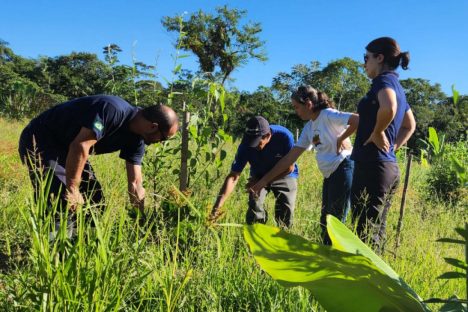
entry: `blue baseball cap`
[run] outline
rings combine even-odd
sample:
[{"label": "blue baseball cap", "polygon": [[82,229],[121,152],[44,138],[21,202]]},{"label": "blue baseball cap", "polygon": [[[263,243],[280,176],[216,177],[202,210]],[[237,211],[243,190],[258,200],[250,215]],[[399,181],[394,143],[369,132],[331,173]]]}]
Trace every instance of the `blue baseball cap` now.
[{"label": "blue baseball cap", "polygon": [[257,147],[261,140],[264,135],[270,133],[270,127],[268,121],[264,117],[260,116],[255,116],[247,121],[246,127],[243,138],[241,142],[242,143],[254,148]]}]

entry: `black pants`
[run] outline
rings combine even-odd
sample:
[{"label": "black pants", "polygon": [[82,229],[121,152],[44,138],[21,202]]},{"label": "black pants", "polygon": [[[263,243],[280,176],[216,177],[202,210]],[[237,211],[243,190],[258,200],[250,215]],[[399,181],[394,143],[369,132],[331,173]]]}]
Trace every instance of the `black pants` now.
[{"label": "black pants", "polygon": [[[67,151],[57,147],[48,140],[44,140],[42,135],[36,132],[29,126],[22,131],[19,143],[19,152],[22,162],[27,165],[30,177],[35,193],[34,193],[36,201],[45,195],[50,210],[57,201],[57,212],[64,211],[67,203],[65,198],[66,182],[65,162],[66,162]],[[81,178],[81,183],[79,189],[85,200],[93,205],[97,205],[101,210],[104,199],[101,185],[96,178],[92,167],[87,160]],[[43,189],[49,186],[48,191]]]},{"label": "black pants", "polygon": [[351,194],[351,205],[353,222],[357,222],[357,232],[362,241],[370,241],[379,253],[384,250],[387,215],[391,204],[391,200],[398,186],[400,175],[398,164],[394,162],[369,162],[365,163],[356,161],[354,170]]}]

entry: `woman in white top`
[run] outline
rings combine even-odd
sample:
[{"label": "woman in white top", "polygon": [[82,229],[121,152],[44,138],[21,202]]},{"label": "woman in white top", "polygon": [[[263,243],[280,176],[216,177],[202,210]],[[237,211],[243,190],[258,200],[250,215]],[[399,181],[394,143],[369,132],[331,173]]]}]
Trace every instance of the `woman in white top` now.
[{"label": "woman in white top", "polygon": [[352,146],[348,137],[355,131],[358,125],[359,119],[357,114],[341,112],[335,109],[334,103],[329,99],[325,93],[318,91],[310,86],[301,86],[291,96],[292,104],[298,116],[303,120],[308,120],[297,143],[270,171],[251,188],[251,192],[257,193],[275,177],[295,162],[305,150],[314,149],[316,153],[316,157],[319,168],[324,177],[323,183],[322,198],[321,222],[323,243],[330,246],[331,242],[326,230],[326,215],[331,214],[344,222],[350,206],[350,195],[354,164],[350,158]]}]

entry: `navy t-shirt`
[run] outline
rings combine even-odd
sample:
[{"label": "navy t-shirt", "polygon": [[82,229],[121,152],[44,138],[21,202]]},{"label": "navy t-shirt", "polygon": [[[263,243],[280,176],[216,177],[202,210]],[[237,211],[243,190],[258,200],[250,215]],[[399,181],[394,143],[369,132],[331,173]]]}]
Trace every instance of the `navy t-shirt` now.
[{"label": "navy t-shirt", "polygon": [[[285,127],[277,125],[270,125],[272,136],[268,144],[261,151],[244,144],[239,145],[234,161],[231,167],[232,172],[242,172],[246,164],[250,163],[250,176],[255,177],[259,179],[271,170],[281,158],[287,154],[294,147],[294,141],[292,133]],[[298,176],[298,168],[295,163],[294,170],[287,176],[295,178]]]},{"label": "navy t-shirt", "polygon": [[135,134],[129,130],[129,122],[137,113],[138,109],[119,97],[104,95],[94,95],[75,99],[58,105],[44,112],[30,122],[30,127],[37,136],[40,141],[42,146],[49,146],[59,150],[68,151],[69,146],[79,132],[82,127],[88,128],[96,134],[97,142],[93,147],[92,152],[96,154],[110,153],[116,151],[120,151],[120,157],[134,164],[141,164],[145,145],[142,137]]},{"label": "navy t-shirt", "polygon": [[[361,100],[358,105],[359,122],[352,154],[351,158],[356,161],[369,162],[381,161],[386,162],[396,162],[396,158],[394,149],[394,145],[397,135],[402,123],[406,111],[410,109],[405,96],[403,88],[399,82],[397,73],[392,71],[385,72],[373,79],[370,91]],[[378,92],[386,88],[390,88],[395,92],[397,101],[397,110],[394,118],[384,132],[390,144],[390,148],[389,152],[385,152],[377,148],[374,143],[370,143],[365,146],[363,144],[369,138],[375,127],[377,116],[377,112],[379,108],[378,96]]]}]

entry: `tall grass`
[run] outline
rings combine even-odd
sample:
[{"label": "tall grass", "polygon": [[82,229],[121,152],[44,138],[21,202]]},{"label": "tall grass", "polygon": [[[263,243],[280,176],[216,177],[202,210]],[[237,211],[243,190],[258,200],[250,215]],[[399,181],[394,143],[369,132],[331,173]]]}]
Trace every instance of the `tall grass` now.
[{"label": "tall grass", "polygon": [[[85,206],[79,214],[77,236],[71,242],[63,231],[53,243],[48,240],[48,235],[53,226],[51,218],[38,218],[38,206],[32,199],[32,190],[25,167],[21,165],[16,151],[18,138],[23,124],[0,120],[0,277],[0,311],[7,311],[287,311],[323,311],[309,292],[300,288],[284,289],[259,269],[249,254],[240,229],[234,226],[206,227],[205,218],[222,183],[222,177],[209,189],[202,183],[193,186],[187,199],[173,191],[173,179],[171,171],[144,177],[150,190],[156,185],[158,193],[149,192],[146,219],[132,218],[127,202],[124,162],[115,155],[96,156],[91,159],[106,196],[106,211],[102,214],[95,213],[92,207]],[[442,257],[462,258],[463,250],[457,245],[435,243],[437,238],[455,236],[453,228],[462,226],[467,216],[463,206],[446,208],[444,203],[427,202],[422,192],[428,170],[415,163],[410,180],[401,244],[396,259],[392,255],[401,189],[394,200],[388,221],[388,248],[383,257],[422,298],[438,297],[446,298],[456,293],[460,298],[465,294],[464,282],[460,280],[436,280],[437,276],[450,269]],[[299,193],[292,232],[313,240],[319,240],[319,224],[322,178],[317,168],[313,155],[308,153],[300,161]],[[247,206],[247,194],[242,190],[249,170],[245,170],[236,190],[225,205],[228,214],[219,223],[242,223]],[[232,145],[222,168],[227,175],[237,146]],[[84,217],[85,213],[92,213],[96,227],[91,227]],[[168,206],[175,210],[173,222],[166,220]],[[271,198],[266,202],[270,215],[275,210]],[[193,205],[201,214],[190,213]]]}]

